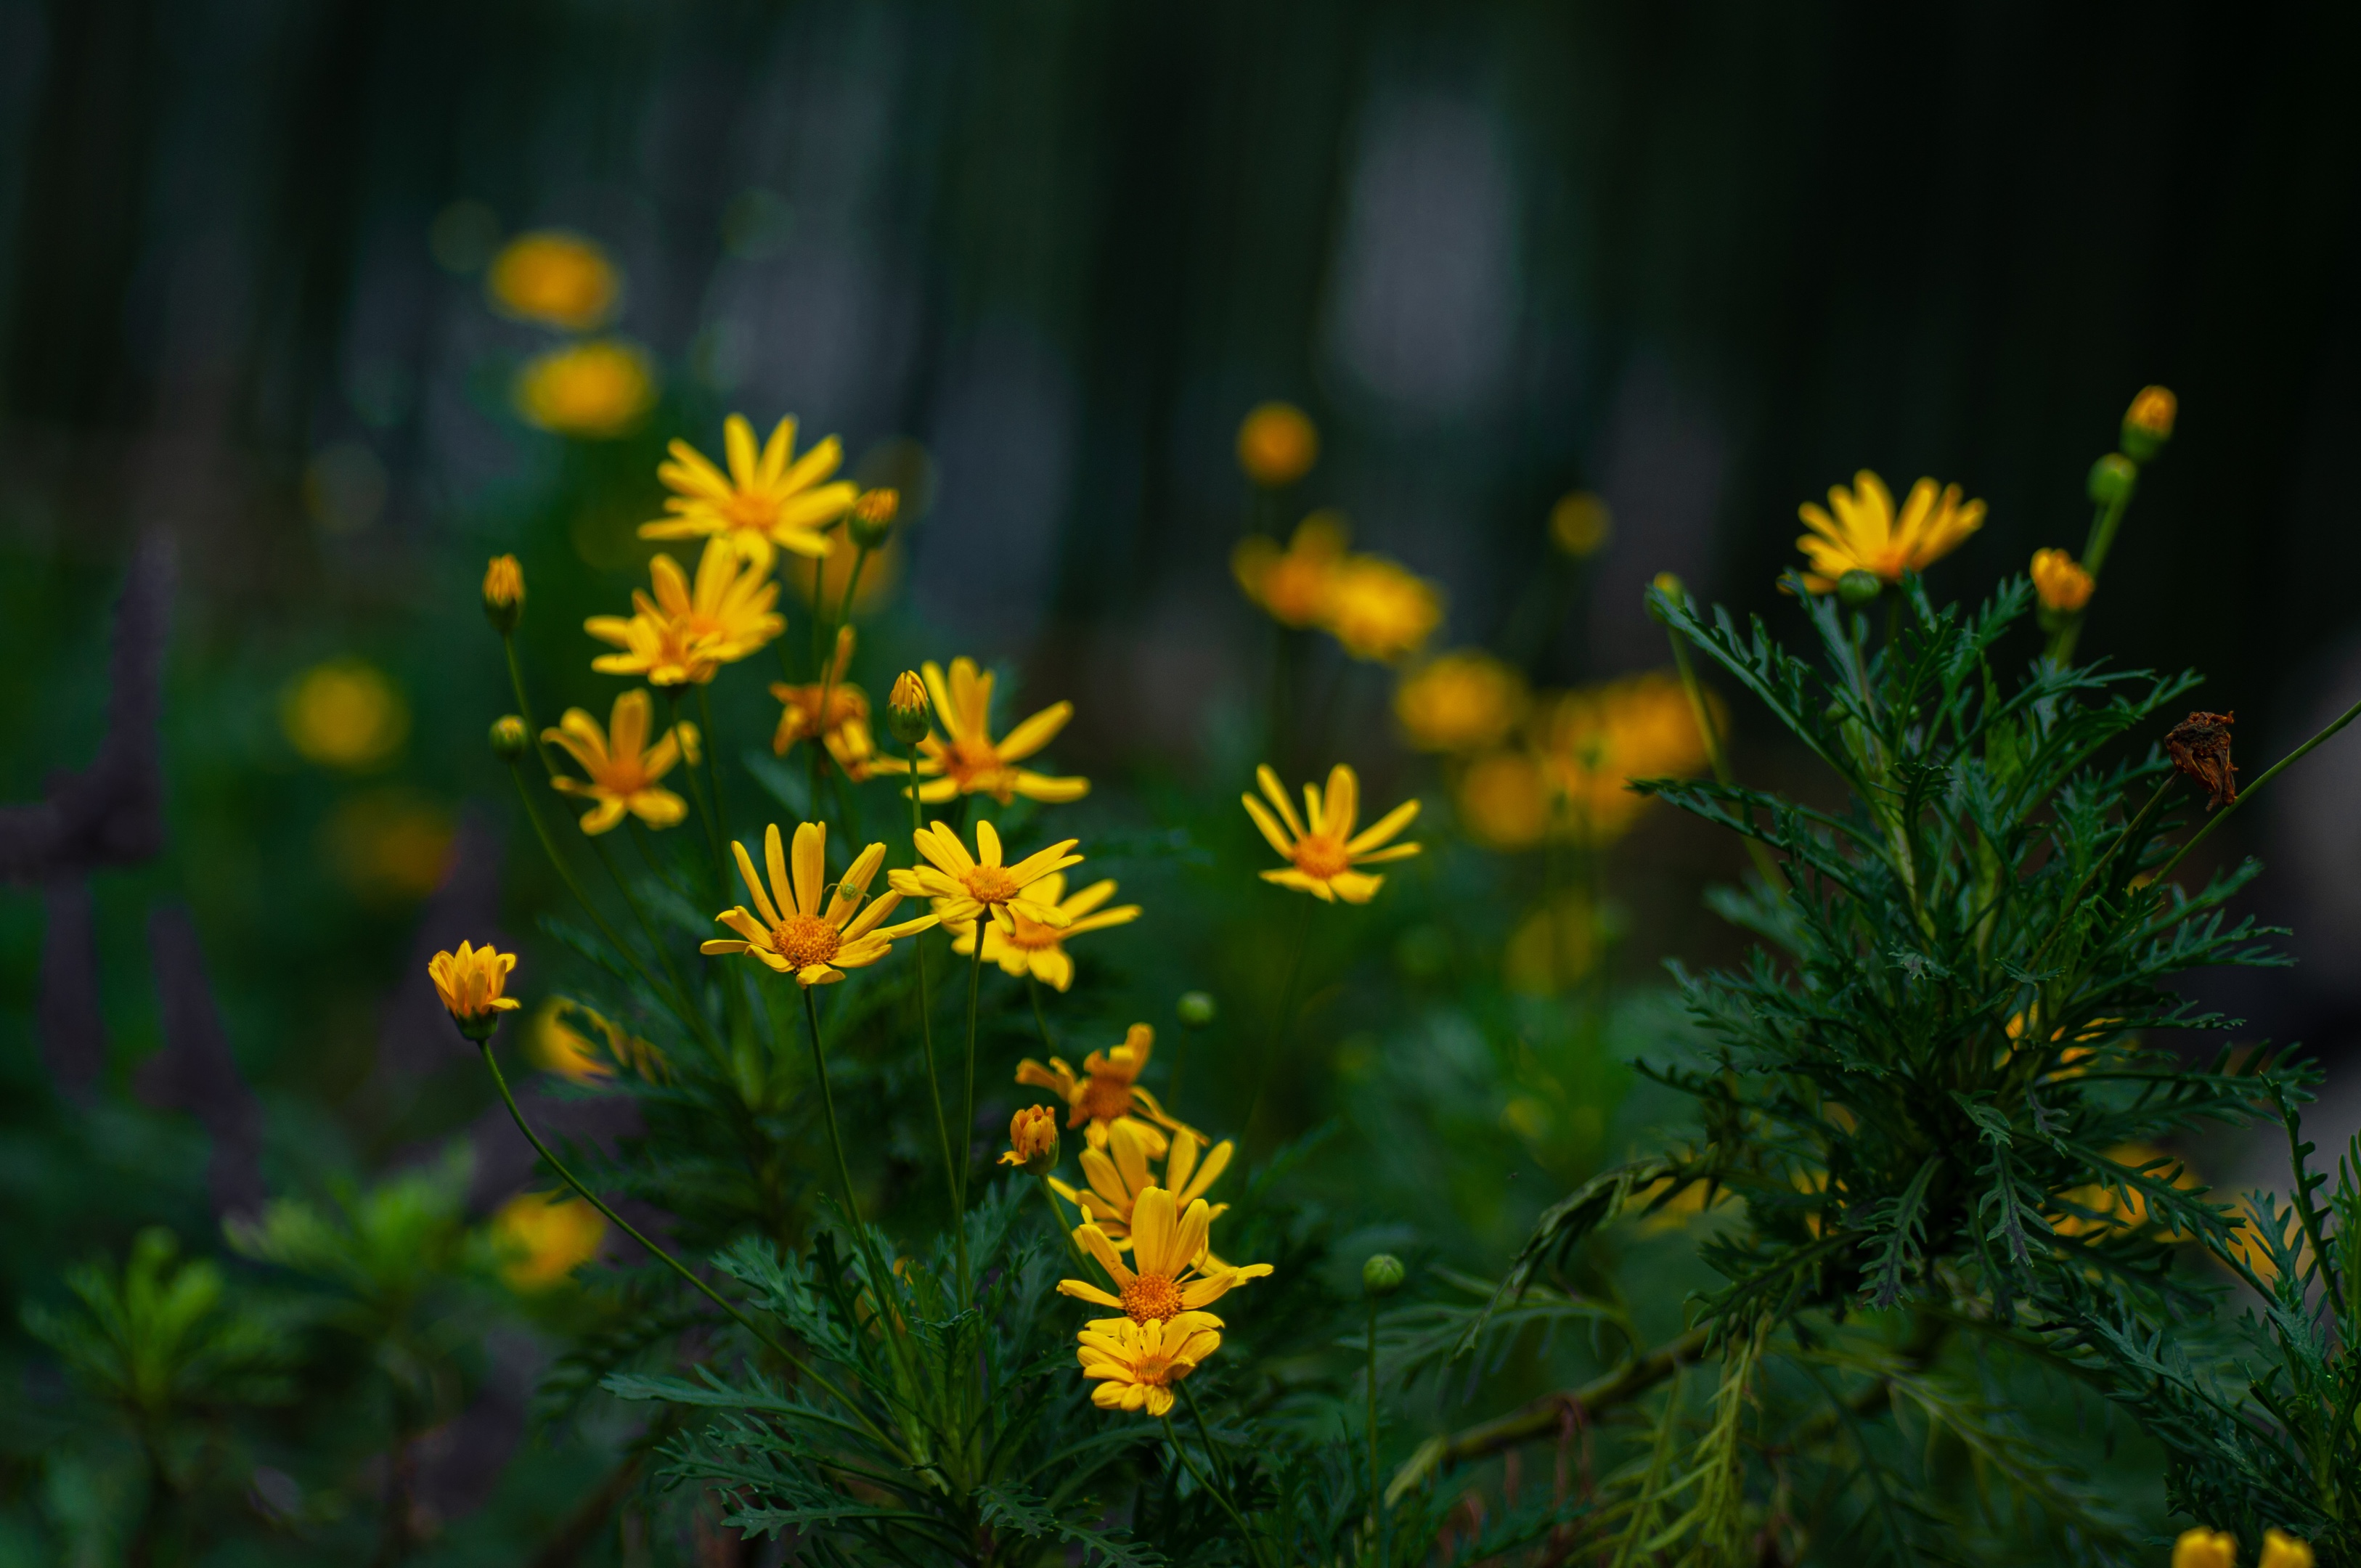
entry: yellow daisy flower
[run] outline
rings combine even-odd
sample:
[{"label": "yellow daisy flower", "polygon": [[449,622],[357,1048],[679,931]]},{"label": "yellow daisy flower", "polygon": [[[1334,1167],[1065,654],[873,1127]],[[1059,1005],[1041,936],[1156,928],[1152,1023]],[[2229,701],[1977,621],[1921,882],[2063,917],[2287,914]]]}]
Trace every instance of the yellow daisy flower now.
[{"label": "yellow daisy flower", "polygon": [[2235,1568],[2238,1545],[2233,1535],[2199,1527],[2183,1532],[2177,1538],[2172,1556],[2172,1568]]},{"label": "yellow daisy flower", "polygon": [[830,670],[824,680],[805,684],[772,683],[770,694],[783,704],[783,711],[772,741],[774,754],[785,755],[798,740],[822,740],[849,720],[868,721],[872,708],[865,692],[844,680],[855,647],[851,627],[840,629]]},{"label": "yellow daisy flower", "polygon": [[518,1009],[522,1003],[503,994],[506,979],[517,964],[516,955],[499,952],[489,944],[475,948],[464,939],[456,952],[439,951],[429,960],[428,972],[441,1002],[463,1033],[478,1041],[488,1036],[500,1013]]},{"label": "yellow daisy flower", "polygon": [[1377,555],[1356,554],[1347,557],[1330,577],[1320,622],[1354,659],[1394,664],[1417,652],[1441,624],[1444,609],[1441,589],[1397,563]]},{"label": "yellow daisy flower", "polygon": [[767,574],[778,548],[813,558],[829,554],[833,543],[820,531],[848,512],[860,492],[851,481],[829,481],[842,461],[841,444],[831,435],[797,458],[792,456],[797,421],[784,417],[758,452],[752,425],[734,412],[725,421],[726,475],[688,443],[676,438],[668,444],[671,459],[658,467],[658,477],[675,493],[664,505],[674,515],[642,524],[639,535],[652,540],[714,536],[724,539],[763,576]]},{"label": "yellow daisy flower", "polygon": [[610,315],[621,291],[621,279],[612,261],[596,242],[571,231],[550,229],[525,233],[510,241],[492,260],[486,274],[487,293],[495,307],[506,314],[577,333],[598,327]]},{"label": "yellow daisy flower", "polygon": [[588,796],[597,804],[581,819],[582,831],[594,836],[616,828],[627,811],[655,829],[677,824],[687,813],[681,796],[656,784],[680,761],[680,737],[670,729],[652,749],[645,746],[652,721],[652,705],[646,691],[635,688],[618,696],[612,707],[609,729],[603,733],[594,717],[581,707],[568,708],[558,726],[544,730],[544,740],[564,747],[588,776],[587,782],[562,775],[552,777],[552,787],[563,793]]},{"label": "yellow daisy flower", "polygon": [[2066,551],[2054,548],[2037,549],[2031,559],[2030,575],[2042,608],[2052,612],[2070,613],[2083,609],[2094,592],[2095,579]]},{"label": "yellow daisy flower", "polygon": [[[962,655],[953,660],[948,673],[931,660],[922,665],[925,684],[945,736],[928,735],[920,741],[917,773],[930,781],[918,786],[920,800],[939,803],[963,795],[988,794],[1005,806],[1019,795],[1049,803],[1065,803],[1086,795],[1090,782],[1081,777],[1054,778],[1013,765],[1042,750],[1070,721],[1073,705],[1063,700],[1021,722],[998,742],[990,738],[989,714],[995,676],[980,671],[972,660]],[[878,772],[906,773],[909,766],[899,759],[879,759]]]},{"label": "yellow daisy flower", "polygon": [[[1561,694],[1544,703],[1531,727],[1536,762],[1548,787],[1556,817],[1553,830],[1561,837],[1595,846],[1612,842],[1631,828],[1653,799],[1630,789],[1631,780],[1697,774],[1710,759],[1692,703],[1675,673],[1660,671],[1639,674]],[[1707,692],[1708,712],[1718,729],[1727,731],[1726,708],[1717,694]]]},{"label": "yellow daisy flower", "polygon": [[1126,1122],[1142,1135],[1151,1157],[1163,1157],[1169,1146],[1160,1127],[1182,1132],[1184,1125],[1167,1113],[1149,1092],[1136,1082],[1152,1055],[1153,1030],[1144,1023],[1131,1025],[1124,1044],[1110,1050],[1091,1052],[1079,1077],[1060,1058],[1052,1057],[1047,1068],[1029,1057],[1019,1065],[1016,1081],[1051,1091],[1071,1108],[1067,1126],[1084,1126],[1087,1143],[1093,1147],[1106,1147],[1112,1126]]},{"label": "yellow daisy flower", "polygon": [[[1014,914],[1008,928],[988,924],[983,932],[983,959],[997,963],[1008,975],[1029,975],[1062,992],[1070,987],[1074,967],[1062,944],[1066,938],[1131,922],[1142,912],[1136,905],[1099,910],[1118,890],[1115,880],[1104,880],[1066,897],[1064,873],[1054,872],[1041,879],[1033,891],[1035,900],[1057,908],[1069,918],[1062,929]],[[973,955],[977,923],[970,921],[952,928],[956,952],[961,956]]]},{"label": "yellow daisy flower", "polygon": [[573,1196],[526,1192],[516,1195],[492,1215],[489,1227],[500,1259],[500,1275],[512,1288],[526,1292],[544,1290],[567,1282],[574,1270],[598,1255],[608,1223],[594,1207]]},{"label": "yellow daisy flower", "polygon": [[1280,487],[1298,480],[1316,461],[1319,446],[1317,429],[1301,409],[1285,401],[1272,400],[1256,406],[1241,423],[1236,439],[1236,455],[1240,466],[1254,482],[1264,487]]},{"label": "yellow daisy flower", "polygon": [[1452,752],[1481,751],[1502,743],[1524,716],[1529,701],[1523,673],[1482,650],[1466,649],[1442,655],[1404,677],[1396,688],[1393,710],[1408,743],[1422,751]]},{"label": "yellow daisy flower", "polygon": [[1340,514],[1325,510],[1311,513],[1297,526],[1284,550],[1269,538],[1256,536],[1242,541],[1232,553],[1233,575],[1248,598],[1282,625],[1299,629],[1318,624],[1326,609],[1331,584],[1345,561],[1346,532]]},{"label": "yellow daisy flower", "polygon": [[936,923],[932,914],[886,927],[880,924],[900,903],[901,894],[889,891],[862,909],[867,887],[884,860],[885,845],[873,842],[855,860],[830,893],[826,878],[825,824],[806,821],[796,829],[791,872],[777,825],[767,827],[764,843],[769,891],[741,842],[731,845],[755,912],[738,905],[715,916],[743,938],[708,940],[699,948],[704,954],[745,953],[779,973],[790,973],[804,988],[840,981],[846,969],[867,966],[888,955],[892,940],[927,929]]},{"label": "yellow daisy flower", "polygon": [[889,872],[889,883],[899,894],[933,900],[937,917],[947,926],[973,921],[988,910],[994,924],[1011,930],[1019,916],[1041,925],[1063,929],[1071,918],[1053,903],[1044,903],[1038,892],[1029,892],[1048,875],[1082,861],[1082,857],[1067,853],[1079,840],[1066,839],[1011,866],[1004,864],[1002,842],[992,822],[980,820],[976,825],[977,853],[972,857],[956,832],[939,821],[913,835],[917,850],[931,864]]},{"label": "yellow daisy flower", "polygon": [[1311,785],[1304,786],[1305,817],[1299,819],[1276,773],[1266,764],[1257,768],[1257,781],[1278,817],[1250,795],[1242,795],[1243,806],[1270,845],[1292,863],[1288,867],[1260,872],[1266,881],[1314,894],[1327,902],[1367,903],[1382,884],[1383,877],[1354,870],[1357,866],[1402,859],[1421,852],[1416,842],[1384,847],[1418,815],[1420,801],[1408,801],[1356,836],[1352,833],[1357,813],[1357,775],[1350,766],[1339,763],[1332,769],[1323,796]]},{"label": "yellow daisy flower", "polygon": [[593,668],[603,673],[642,675],[656,686],[708,683],[723,663],[731,663],[761,648],[785,630],[785,619],[772,610],[779,589],[758,570],[745,568],[738,554],[721,540],[708,542],[699,561],[694,587],[670,554],[657,554],[650,565],[653,597],[634,589],[632,617],[594,616],[584,622],[587,632],[623,651],[593,659]]},{"label": "yellow daisy flower", "polygon": [[1934,479],[1922,477],[1914,486],[1897,515],[1891,495],[1877,474],[1864,469],[1856,475],[1854,491],[1837,485],[1828,490],[1829,510],[1806,501],[1798,513],[1811,532],[1795,541],[1811,564],[1804,581],[1811,593],[1829,593],[1845,572],[1862,570],[1891,585],[1908,571],[1920,571],[1957,548],[1984,521],[1985,506],[1982,500],[1964,501],[1958,484],[1938,490]]},{"label": "yellow daisy flower", "polygon": [[1183,1314],[1170,1320],[1141,1324],[1113,1319],[1104,1329],[1094,1323],[1079,1333],[1078,1359],[1085,1379],[1098,1382],[1092,1395],[1093,1404],[1102,1409],[1140,1411],[1161,1419],[1175,1403],[1170,1386],[1186,1377],[1220,1348],[1220,1335],[1207,1314]]},{"label": "yellow daisy flower", "polygon": [[[1234,1157],[1235,1145],[1228,1139],[1206,1151],[1199,1135],[1183,1127],[1173,1132],[1165,1169],[1160,1178],[1148,1168],[1156,1154],[1149,1141],[1154,1130],[1126,1118],[1110,1124],[1104,1149],[1086,1146],[1080,1157],[1086,1186],[1078,1190],[1052,1177],[1051,1186],[1120,1247],[1127,1244],[1132,1217],[1138,1196],[1152,1187],[1166,1187],[1182,1208],[1203,1197]],[[1229,1205],[1216,1203],[1209,1209],[1208,1221],[1220,1219]]]},{"label": "yellow daisy flower", "polygon": [[626,339],[607,338],[571,344],[545,350],[520,367],[511,389],[511,403],[528,424],[553,433],[594,440],[618,438],[636,427],[657,401],[656,370],[644,351]]},{"label": "yellow daisy flower", "polygon": [[1115,1294],[1084,1280],[1064,1279],[1056,1287],[1060,1294],[1122,1311],[1134,1324],[1171,1319],[1184,1312],[1199,1312],[1238,1285],[1274,1272],[1268,1264],[1206,1269],[1211,1208],[1202,1197],[1180,1210],[1170,1190],[1151,1186],[1139,1193],[1131,1216],[1131,1262],[1127,1263],[1103,1229],[1091,1223],[1076,1227],[1073,1237],[1105,1270],[1117,1288]]},{"label": "yellow daisy flower", "polygon": [[2258,1568],[2314,1568],[2315,1555],[2310,1544],[2276,1527],[2266,1530]]}]

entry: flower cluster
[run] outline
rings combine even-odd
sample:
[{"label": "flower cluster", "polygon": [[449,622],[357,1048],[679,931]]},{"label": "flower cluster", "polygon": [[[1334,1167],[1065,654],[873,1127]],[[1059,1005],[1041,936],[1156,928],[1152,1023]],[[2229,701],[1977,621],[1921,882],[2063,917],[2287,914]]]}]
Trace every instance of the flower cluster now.
[{"label": "flower cluster", "polygon": [[1274,540],[1258,534],[1241,542],[1231,557],[1234,575],[1246,597],[1285,627],[1328,631],[1355,660],[1396,664],[1418,653],[1442,623],[1444,605],[1441,588],[1389,558],[1348,551],[1345,522],[1334,511],[1317,511],[1301,521],[1283,548]]},{"label": "flower cluster", "polygon": [[[572,336],[530,357],[518,370],[511,388],[511,402],[525,422],[553,433],[588,440],[613,439],[635,429],[655,404],[658,388],[654,367],[646,351],[629,339],[614,336]],[[512,320],[569,334],[592,334],[605,325],[620,309],[623,295],[623,275],[599,244],[577,233],[554,229],[527,232],[513,238],[492,258],[486,274],[486,292],[493,310]]]}]

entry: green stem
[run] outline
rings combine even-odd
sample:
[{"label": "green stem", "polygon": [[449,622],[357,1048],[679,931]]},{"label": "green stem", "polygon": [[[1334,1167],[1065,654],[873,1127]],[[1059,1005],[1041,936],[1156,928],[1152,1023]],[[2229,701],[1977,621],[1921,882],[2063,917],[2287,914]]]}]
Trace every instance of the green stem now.
[{"label": "green stem", "polygon": [[[973,1135],[978,1018],[982,967],[982,922],[989,916],[983,912],[978,912],[974,958],[972,963],[965,1058],[962,1134],[959,1143],[958,1222],[960,1237],[964,1238],[964,1220],[969,1187],[967,1148]],[[962,1250],[961,1289],[964,1305],[971,1282]]]},{"label": "green stem", "polygon": [[[1027,972],[1028,992],[1038,1032],[1047,1051],[1052,1055],[1056,1055],[1057,1047],[1046,1020],[1041,1003],[1039,980]],[[981,927],[979,927],[979,948],[981,944]]]},{"label": "green stem", "polygon": [[[726,902],[730,894],[730,861],[724,849],[717,820],[696,766],[691,764],[686,771],[690,794],[704,827],[717,877],[716,897]],[[671,721],[676,726],[679,718],[679,686],[664,686]],[[710,758],[709,736],[700,738]]]},{"label": "green stem", "polygon": [[553,778],[556,775],[556,767],[549,753],[549,745],[534,719],[512,633],[504,631],[501,636],[506,663],[519,707],[519,715],[523,721],[546,773]]},{"label": "green stem", "polygon": [[[2125,494],[2100,507],[2094,513],[2092,528],[2087,537],[2080,566],[2096,582],[2131,499]],[[2087,606],[2065,620],[2054,631],[2046,655],[2054,665],[2061,667],[2070,662],[2088,612]]]},{"label": "green stem", "polygon": [[708,785],[712,793],[713,813],[717,826],[726,834],[727,815],[723,798],[721,775],[719,770],[719,742],[714,720],[708,685],[701,684],[697,687],[700,723],[702,727],[701,742]]},{"label": "green stem", "polygon": [[[912,941],[918,972],[922,1039],[929,1097],[939,1130],[948,1196],[954,1220],[954,1239],[961,1287],[970,1276],[959,1161],[954,1158],[952,1142],[949,1137],[931,1028],[932,1008],[923,932]],[[913,866],[922,864],[915,841],[922,827],[917,771],[917,748],[911,744],[906,748],[910,769],[906,776],[913,835]]]},{"label": "green stem", "polygon": [[1313,906],[1307,894],[1298,924],[1270,1041],[1257,1068],[1255,1087],[1245,1121],[1247,1140],[1251,1144],[1275,1063],[1283,1049],[1295,1008],[1295,999],[1308,946]]},{"label": "green stem", "polygon": [[[1217,1485],[1201,1471],[1174,1430],[1169,1411],[1162,1420],[1172,1450],[1202,1490],[1214,1498],[1242,1531],[1242,1541],[1256,1562],[1260,1563],[1262,1556],[1252,1528],[1224,1488]],[[1208,1458],[1212,1454],[1209,1442]]]},{"label": "green stem", "polygon": [[2209,819],[2151,879],[2162,883],[2191,850],[2250,798],[2284,770],[2361,716],[2361,701],[2356,704],[2269,768],[2252,784],[2217,811]]},{"label": "green stem", "polygon": [[1088,1272],[1089,1263],[1079,1244],[1073,1239],[1072,1228],[1068,1223],[1047,1175],[1038,1179],[1044,1200],[1051,1210],[1054,1231],[1061,1239],[1079,1269]]},{"label": "green stem", "polygon": [[[1718,782],[1726,788],[1735,788],[1734,773],[1711,713],[1686,642],[1677,630],[1667,630],[1681,684],[1686,696],[1712,771]],[[1741,836],[1759,874],[1772,893],[1784,894],[1786,882],[1766,846],[1750,834]]]},{"label": "green stem", "polygon": [[653,949],[676,997],[685,1001],[689,993],[674,962],[671,953],[658,935],[613,857],[608,850],[601,838],[585,833],[585,837]]},{"label": "green stem", "polygon": [[1370,1516],[1372,1530],[1378,1544],[1379,1568],[1385,1568],[1386,1542],[1384,1528],[1382,1487],[1378,1457],[1378,1347],[1377,1341],[1378,1310],[1377,1297],[1368,1298],[1367,1322],[1367,1442],[1370,1484]]}]

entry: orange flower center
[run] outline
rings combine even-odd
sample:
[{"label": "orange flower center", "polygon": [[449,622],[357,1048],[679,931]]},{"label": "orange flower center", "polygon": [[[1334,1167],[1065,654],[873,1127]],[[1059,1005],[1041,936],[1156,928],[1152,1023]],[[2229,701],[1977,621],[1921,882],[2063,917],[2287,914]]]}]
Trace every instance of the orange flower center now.
[{"label": "orange flower center", "polygon": [[1132,1087],[1128,1080],[1110,1075],[1094,1075],[1086,1080],[1075,1108],[1077,1117],[1069,1124],[1079,1124],[1082,1121],[1102,1122],[1112,1121],[1129,1114],[1133,1107]]},{"label": "orange flower center", "polygon": [[1001,941],[1021,949],[1034,951],[1051,949],[1059,946],[1062,933],[1057,929],[1012,912],[1013,931],[1002,931]]},{"label": "orange flower center", "polygon": [[1290,851],[1290,857],[1298,869],[1309,877],[1323,881],[1337,876],[1349,869],[1350,861],[1343,842],[1335,837],[1323,834],[1306,837],[1298,840]]},{"label": "orange flower center", "polygon": [[1158,1387],[1168,1387],[1173,1380],[1174,1367],[1170,1357],[1161,1354],[1143,1355],[1134,1365],[1133,1376],[1135,1383]]},{"label": "orange flower center", "polygon": [[966,874],[964,883],[970,896],[981,903],[988,905],[1006,903],[1020,891],[1020,886],[1004,866],[979,866]]},{"label": "orange flower center", "polygon": [[842,943],[841,932],[832,924],[815,916],[796,914],[774,927],[771,940],[774,950],[796,969],[830,962],[837,955]]},{"label": "orange flower center", "polygon": [[773,499],[759,492],[736,491],[727,499],[719,504],[719,510],[734,527],[767,531],[777,520],[778,505]]},{"label": "orange flower center", "polygon": [[947,774],[965,784],[972,780],[976,775],[996,770],[1002,765],[996,746],[986,740],[964,739],[950,742],[943,751],[942,760]]},{"label": "orange flower center", "polygon": [[[1170,1320],[1182,1310],[1180,1288],[1174,1281],[1160,1274],[1139,1274],[1122,1288],[1121,1297],[1125,1311],[1137,1323]],[[1157,1364],[1160,1369],[1163,1364],[1159,1359]]]}]

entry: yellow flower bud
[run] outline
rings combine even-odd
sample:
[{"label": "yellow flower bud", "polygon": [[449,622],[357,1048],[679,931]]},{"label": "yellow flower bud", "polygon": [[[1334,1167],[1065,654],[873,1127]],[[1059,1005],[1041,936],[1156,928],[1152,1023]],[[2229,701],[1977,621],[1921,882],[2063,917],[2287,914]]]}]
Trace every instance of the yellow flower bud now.
[{"label": "yellow flower bud", "polygon": [[530,744],[530,736],[523,719],[517,715],[506,715],[495,720],[489,729],[489,744],[496,756],[504,762],[513,763],[525,757]]},{"label": "yellow flower bud", "polygon": [[930,724],[931,707],[924,684],[915,672],[905,670],[896,679],[890,692],[887,703],[889,724],[893,733],[906,745],[916,745],[927,736]]},{"label": "yellow flower bud", "polygon": [[1283,401],[1268,401],[1252,410],[1239,427],[1236,450],[1239,466],[1256,484],[1272,488],[1289,485],[1301,477],[1316,462],[1319,447],[1318,434],[1311,420],[1301,409]]},{"label": "yellow flower bud", "polygon": [[503,554],[489,561],[482,585],[482,600],[487,617],[495,629],[505,636],[513,630],[519,620],[525,597],[525,588],[521,565],[513,554]]},{"label": "yellow flower bud", "polygon": [[856,499],[850,512],[849,532],[851,541],[860,550],[875,551],[886,543],[898,513],[900,499],[898,491],[889,487],[864,490]]},{"label": "yellow flower bud", "polygon": [[2314,1568],[2314,1552],[2309,1544],[2276,1528],[2266,1530],[2258,1568]]},{"label": "yellow flower bud", "polygon": [[680,720],[673,728],[678,740],[682,757],[691,766],[700,765],[703,761],[701,750],[701,731],[693,721]]},{"label": "yellow flower bud", "polygon": [[2229,1534],[2198,1527],[2183,1532],[2177,1540],[2172,1555],[2172,1568],[2235,1568],[2237,1548],[2235,1539]]},{"label": "yellow flower bud", "polygon": [[2133,460],[2120,454],[2107,454],[2095,462],[2088,477],[2087,490],[2091,499],[2100,505],[2122,506],[2128,503],[2136,487],[2138,468]]},{"label": "yellow flower bud", "polygon": [[1553,507],[1549,520],[1549,531],[1553,543],[1567,554],[1577,559],[1587,558],[1603,549],[1612,539],[1612,514],[1602,498],[1589,491],[1576,491],[1565,496]]},{"label": "yellow flower bud", "polygon": [[1060,1131],[1056,1114],[1049,1106],[1032,1105],[1020,1108],[1012,1118],[1010,1128],[1011,1149],[1001,1156],[999,1163],[1020,1168],[1029,1175],[1045,1176],[1057,1165],[1060,1154]]},{"label": "yellow flower bud", "polygon": [[2137,462],[2149,462],[2159,453],[2172,434],[2177,413],[2177,400],[2171,391],[2158,385],[2144,388],[2133,400],[2123,420],[2121,446],[2124,453]]},{"label": "yellow flower bud", "polygon": [[2092,598],[2095,586],[2093,577],[2063,549],[2045,548],[2037,551],[2031,560],[2030,574],[2044,610],[2059,614],[2069,614],[2081,611]]},{"label": "yellow flower bud", "polygon": [[478,948],[463,940],[456,952],[441,951],[434,956],[427,969],[441,1002],[464,1036],[481,1045],[497,1026],[500,1013],[517,1009],[521,1003],[504,994],[505,981],[517,961],[514,955],[500,953],[489,944]]}]

